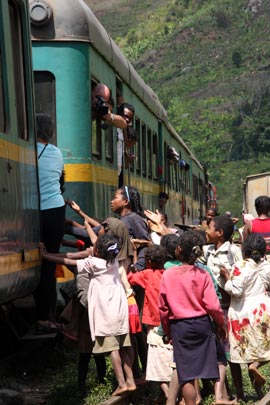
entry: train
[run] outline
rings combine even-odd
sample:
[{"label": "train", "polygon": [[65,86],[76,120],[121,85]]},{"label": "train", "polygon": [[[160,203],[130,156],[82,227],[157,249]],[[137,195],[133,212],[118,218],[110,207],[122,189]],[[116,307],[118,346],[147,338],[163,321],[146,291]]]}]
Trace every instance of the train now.
[{"label": "train", "polygon": [[[196,158],[169,122],[166,111],[153,91],[142,79],[83,0],[0,0],[0,172],[2,197],[0,204],[1,209],[0,224],[0,305],[17,299],[33,292],[38,284],[40,273],[40,262],[38,246],[40,232],[38,176],[36,149],[35,114],[41,112],[51,114],[53,122],[55,135],[53,141],[62,151],[65,168],[65,197],[78,202],[83,210],[94,218],[102,219],[110,215],[110,203],[114,192],[122,183],[137,187],[142,197],[142,205],[148,209],[155,210],[158,206],[158,195],[162,191],[169,195],[166,211],[172,223],[188,225],[202,218],[208,207],[215,204],[216,190],[209,181],[207,172],[204,167]],[[120,99],[134,106],[135,112],[133,127],[137,134],[136,143],[128,151],[131,158],[124,167],[123,177],[119,176],[117,164],[117,129],[110,125],[104,125],[99,119],[91,120],[91,90],[96,83],[104,83],[109,87],[115,103],[114,112]]]},{"label": "train", "polygon": [[255,207],[255,199],[259,196],[270,196],[270,172],[262,172],[264,173],[259,173],[247,176],[243,184],[243,212],[251,214],[256,218],[257,214]]},{"label": "train", "polygon": [[153,210],[158,208],[158,196],[160,191],[166,192],[170,197],[165,209],[172,223],[192,224],[194,220],[201,219],[206,209],[209,183],[206,171],[168,121],[167,114],[153,90],[145,83],[83,0],[48,0],[30,2],[30,13],[32,37],[36,108],[38,112],[47,112],[51,114],[55,123],[56,144],[62,151],[65,163],[66,185],[65,195],[78,202],[84,211],[94,218],[103,219],[110,214],[110,201],[119,184],[119,178],[117,170],[116,141],[117,137],[116,129],[111,126],[103,126],[100,120],[91,120],[91,90],[96,83],[104,83],[110,88],[115,105],[116,112],[118,98],[135,107],[134,127],[137,133],[137,141],[130,151],[130,155],[134,157],[124,170],[123,183],[137,187],[142,197],[142,205]]},{"label": "train", "polygon": [[1,194],[0,205],[0,305],[30,293],[35,289],[39,281],[40,263],[38,246],[40,229],[39,224],[39,198],[36,153],[33,82],[31,48],[28,5],[28,1],[24,0],[17,1],[13,0],[6,1],[0,0],[0,120],[0,190]]}]

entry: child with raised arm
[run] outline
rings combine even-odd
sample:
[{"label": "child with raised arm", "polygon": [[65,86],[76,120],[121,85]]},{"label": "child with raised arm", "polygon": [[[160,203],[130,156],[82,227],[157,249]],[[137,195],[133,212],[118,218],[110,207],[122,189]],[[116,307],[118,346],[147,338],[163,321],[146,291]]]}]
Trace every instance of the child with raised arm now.
[{"label": "child with raised arm", "polygon": [[165,271],[161,280],[159,306],[162,326],[168,341],[172,340],[178,378],[186,405],[196,405],[196,398],[195,379],[202,378],[217,380],[219,375],[215,340],[210,315],[218,326],[219,333],[225,334],[224,316],[210,275],[205,271],[200,269],[194,264],[197,258],[202,255],[202,246],[203,242],[199,234],[193,231],[188,231],[180,235],[178,245],[176,249],[176,257],[183,264],[169,268]]},{"label": "child with raised arm", "polygon": [[[77,268],[78,273],[88,273],[91,280],[88,292],[88,305],[89,321],[92,340],[95,341],[93,353],[97,354],[109,352],[116,378],[118,382],[118,386],[112,395],[120,395],[127,391],[131,391],[136,389],[130,362],[126,352],[124,348],[130,345],[128,313],[128,305],[124,289],[120,279],[118,268],[118,263],[115,259],[119,251],[118,241],[113,237],[106,234],[97,238],[91,254],[87,258],[79,260],[74,260],[74,254],[70,253],[59,255],[55,255],[47,253],[44,247],[41,247],[42,256],[49,260]],[[82,255],[85,252],[78,252]]]},{"label": "child with raised arm", "polygon": [[270,281],[270,263],[265,259],[266,247],[266,241],[259,235],[252,234],[243,241],[242,248],[244,260],[237,262],[233,267],[232,274],[223,266],[221,270],[221,274],[225,281],[225,291],[230,294],[231,300],[228,315],[230,349],[231,362],[242,363],[248,364],[250,377],[259,399],[263,398],[263,393],[262,388],[266,381],[265,377],[259,372],[258,368],[270,360],[270,331],[269,327],[270,317],[270,299],[269,295]]}]

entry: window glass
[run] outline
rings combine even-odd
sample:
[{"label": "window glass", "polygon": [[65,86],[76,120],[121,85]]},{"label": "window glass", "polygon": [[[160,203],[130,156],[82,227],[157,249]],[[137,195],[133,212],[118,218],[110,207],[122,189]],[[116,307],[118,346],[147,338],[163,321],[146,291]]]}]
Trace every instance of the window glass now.
[{"label": "window glass", "polygon": [[51,116],[54,130],[54,135],[50,142],[56,145],[56,102],[55,83],[55,79],[54,75],[50,72],[46,71],[34,71],[35,95],[35,105],[36,113],[42,113],[47,114]]},{"label": "window glass", "polygon": [[105,156],[107,161],[111,163],[113,163],[113,151],[114,153],[113,144],[113,127],[110,125],[105,125],[104,134],[105,132]]},{"label": "window glass", "polygon": [[12,51],[14,72],[14,78],[16,97],[16,105],[17,117],[19,136],[23,139],[27,139],[27,127],[26,104],[25,77],[23,55],[23,42],[21,26],[21,17],[19,8],[17,3],[13,0],[9,0],[9,10],[11,30]]},{"label": "window glass", "polygon": [[157,134],[154,133],[153,136],[153,142],[152,159],[152,168],[153,178],[156,179],[157,179],[158,175],[158,158],[157,153],[158,149]]},{"label": "window glass", "polygon": [[137,132],[138,138],[138,140],[136,144],[136,168],[137,174],[141,174],[141,130],[140,119],[136,117],[135,120],[135,127]]},{"label": "window glass", "polygon": [[91,140],[92,150],[92,156],[96,158],[97,159],[101,160],[102,156],[102,144],[101,139],[102,141],[101,121],[99,118],[94,119],[96,120],[92,120],[92,136]]},{"label": "window glass", "polygon": [[145,178],[146,177],[147,167],[146,156],[147,158],[146,147],[146,141],[147,143],[146,134],[146,125],[144,124],[142,124],[142,174]]},{"label": "window glass", "polygon": [[148,163],[148,177],[151,178],[152,178],[152,169],[153,171],[152,164],[152,136],[151,129],[148,129],[147,134],[147,145],[148,155],[147,159]]},{"label": "window glass", "polygon": [[5,109],[4,98],[3,80],[2,71],[2,59],[1,46],[1,42],[0,44],[0,131],[3,132],[5,131],[6,125]]}]

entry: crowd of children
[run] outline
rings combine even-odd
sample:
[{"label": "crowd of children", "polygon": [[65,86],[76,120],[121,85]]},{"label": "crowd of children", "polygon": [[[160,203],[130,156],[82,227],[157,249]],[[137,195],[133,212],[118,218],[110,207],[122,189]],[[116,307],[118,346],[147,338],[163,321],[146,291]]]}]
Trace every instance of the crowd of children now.
[{"label": "crowd of children", "polygon": [[[130,186],[123,186],[115,192],[111,205],[112,210],[119,218],[107,218],[101,224],[84,214],[75,202],[67,202],[84,220],[83,225],[67,220],[67,231],[75,236],[82,235],[88,248],[75,252],[53,254],[47,252],[44,245],[40,244],[41,255],[45,260],[63,264],[70,268],[75,274],[76,286],[74,293],[63,316],[67,323],[58,326],[64,334],[78,343],[79,356],[78,381],[84,384],[91,353],[95,356],[99,381],[103,381],[106,370],[104,355],[110,356],[117,384],[112,395],[118,396],[130,391],[135,391],[137,386],[145,381],[154,381],[158,383],[164,396],[164,404],[201,405],[210,379],[217,405],[235,404],[246,399],[243,387],[241,365],[246,364],[256,395],[261,399],[266,378],[258,369],[270,360],[270,264],[265,257],[267,251],[265,239],[260,235],[249,232],[240,247],[232,242],[234,222],[228,215],[218,216],[213,212],[208,216],[201,229],[183,231],[168,227],[164,213],[143,211],[137,189]],[[227,364],[232,375],[233,387],[229,386],[227,378]]]}]

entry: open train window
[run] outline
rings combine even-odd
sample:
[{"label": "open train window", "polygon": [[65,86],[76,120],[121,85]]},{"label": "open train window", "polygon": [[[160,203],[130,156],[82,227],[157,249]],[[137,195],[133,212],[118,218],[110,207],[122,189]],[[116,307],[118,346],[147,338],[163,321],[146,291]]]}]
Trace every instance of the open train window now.
[{"label": "open train window", "polygon": [[141,170],[141,127],[140,120],[137,116],[135,119],[135,126],[138,136],[138,140],[136,144],[136,171],[140,176]]},{"label": "open train window", "polygon": [[142,135],[141,139],[142,143],[142,174],[145,178],[146,177],[147,167],[147,163],[146,158],[147,160],[147,156],[146,149],[147,151],[146,141],[147,143],[146,134],[146,125],[144,124],[142,124]]},{"label": "open train window", "polygon": [[[100,118],[95,116],[94,120],[92,117],[91,136],[91,145],[92,157],[96,160],[101,160],[102,158],[102,122]],[[95,79],[91,79],[91,92],[90,97],[92,101],[92,93],[94,88],[97,84],[98,83]]]},{"label": "open train window", "polygon": [[101,160],[102,156],[102,135],[101,126],[102,124],[100,119],[98,118],[94,119],[96,120],[92,120],[92,135],[91,139],[92,155],[95,159]]},{"label": "open train window", "polygon": [[152,144],[152,136],[151,129],[148,129],[147,132],[147,145],[148,155],[147,159],[148,163],[148,178],[150,178],[151,180],[153,172],[151,171],[153,170],[152,165],[152,149],[153,151]]},{"label": "open train window", "polygon": [[164,175],[165,179],[165,184],[168,184],[166,185],[171,186],[170,181],[170,163],[168,158],[167,160],[167,154],[168,146],[166,142],[164,142],[164,150],[163,154],[164,158],[164,167],[165,171]]},{"label": "open train window", "polygon": [[152,157],[152,168],[153,178],[157,180],[158,176],[158,144],[157,135],[155,132],[153,135],[153,140]]},{"label": "open train window", "polygon": [[16,97],[16,109],[17,113],[18,133],[20,138],[27,140],[27,126],[26,101],[25,80],[25,76],[23,54],[23,41],[21,19],[20,9],[19,8],[18,3],[13,0],[9,0],[9,11],[11,31],[12,51],[13,62],[14,72],[14,78]]},{"label": "open train window", "polygon": [[105,134],[105,157],[107,162],[113,163],[113,157],[114,151],[113,146],[114,144],[113,139],[114,141],[113,132],[113,127],[110,125],[105,125],[105,130],[103,125],[103,129]]},{"label": "open train window", "polygon": [[3,132],[5,131],[6,123],[5,111],[4,96],[3,80],[2,71],[2,58],[1,47],[1,43],[0,45],[0,131]]},{"label": "open train window", "polygon": [[117,107],[123,103],[124,102],[123,91],[123,85],[120,79],[116,77],[116,101]]},{"label": "open train window", "polygon": [[50,115],[52,120],[54,130],[54,134],[50,142],[56,145],[57,144],[56,129],[56,103],[55,80],[55,76],[51,72],[47,71],[34,71],[35,103],[36,113],[44,113]]},{"label": "open train window", "polygon": [[198,201],[198,179],[193,173],[192,178],[192,196],[194,200]]}]

